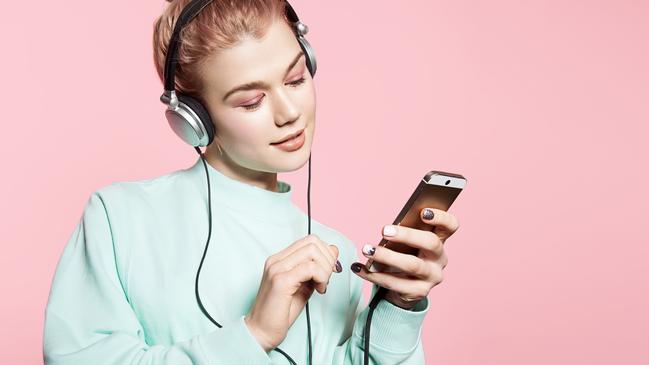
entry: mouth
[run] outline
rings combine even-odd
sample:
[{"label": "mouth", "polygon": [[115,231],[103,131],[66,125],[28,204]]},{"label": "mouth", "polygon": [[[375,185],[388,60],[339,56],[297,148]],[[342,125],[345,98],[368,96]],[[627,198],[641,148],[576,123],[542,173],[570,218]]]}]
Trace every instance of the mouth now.
[{"label": "mouth", "polygon": [[287,141],[291,140],[299,136],[303,133],[305,128],[302,128],[302,129],[292,134],[289,134],[279,141],[271,143],[271,145],[275,145],[280,144]]},{"label": "mouth", "polygon": [[304,128],[296,133],[291,134],[286,137],[281,141],[270,144],[275,148],[282,150],[286,152],[294,152],[299,150],[305,145],[306,133]]}]

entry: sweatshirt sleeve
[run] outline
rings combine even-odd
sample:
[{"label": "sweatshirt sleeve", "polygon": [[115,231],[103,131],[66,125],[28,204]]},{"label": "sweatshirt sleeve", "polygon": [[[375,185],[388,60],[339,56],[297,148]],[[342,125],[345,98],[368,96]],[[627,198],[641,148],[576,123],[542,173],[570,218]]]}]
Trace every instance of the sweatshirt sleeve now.
[{"label": "sweatshirt sleeve", "polygon": [[[425,365],[425,359],[423,345],[420,336],[424,318],[429,309],[429,301],[427,297],[415,305],[412,310],[407,310],[394,305],[386,300],[380,300],[373,313],[370,330],[370,346],[369,363],[373,365],[397,364],[408,365]],[[351,272],[350,314],[348,320],[352,330],[348,339],[335,349],[332,365],[362,365],[364,358],[364,344],[363,335],[366,319],[369,311],[368,302],[362,292],[363,279]],[[378,290],[379,285],[373,284],[372,289],[372,298]],[[354,253],[354,260],[359,261],[358,254]]]},{"label": "sweatshirt sleeve", "polygon": [[118,274],[115,252],[110,223],[101,195],[95,191],[88,200],[81,218],[67,244],[57,265],[45,312],[43,348],[44,362],[49,365],[60,364],[150,364],[207,364],[211,365],[232,364],[271,364],[271,359],[247,328],[242,316],[218,329],[169,346],[149,345],[144,341],[144,331],[129,303]]}]

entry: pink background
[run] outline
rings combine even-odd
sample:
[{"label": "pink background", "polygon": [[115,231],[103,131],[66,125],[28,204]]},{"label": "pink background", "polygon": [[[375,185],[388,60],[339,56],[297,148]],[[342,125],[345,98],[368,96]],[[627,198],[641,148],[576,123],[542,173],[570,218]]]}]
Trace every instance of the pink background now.
[{"label": "pink background", "polygon": [[[429,364],[649,364],[649,242],[647,238],[649,83],[649,4],[639,1],[407,1],[319,1],[293,0],[293,5],[312,32],[307,36],[317,51],[319,68],[316,76],[318,112],[313,154],[312,210],[315,218],[348,235],[359,245],[378,242],[381,225],[390,223],[418,181],[429,168],[460,173],[468,178],[468,186],[450,210],[460,219],[461,228],[446,244],[449,261],[443,282],[429,293],[432,305],[422,332]],[[3,5],[2,91],[4,131],[0,145],[2,160],[2,231],[0,325],[0,363],[33,364],[41,363],[43,314],[54,268],[91,192],[114,181],[149,178],[191,165],[197,154],[178,139],[167,125],[159,98],[162,88],[154,71],[151,46],[152,22],[166,3],[162,1],[71,1],[65,2],[9,2]],[[306,167],[279,178],[293,184],[295,202],[306,209]]]}]

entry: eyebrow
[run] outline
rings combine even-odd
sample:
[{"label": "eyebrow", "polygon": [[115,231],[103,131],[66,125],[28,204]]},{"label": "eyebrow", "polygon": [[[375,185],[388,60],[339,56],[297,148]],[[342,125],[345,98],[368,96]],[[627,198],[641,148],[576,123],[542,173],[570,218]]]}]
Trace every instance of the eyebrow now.
[{"label": "eyebrow", "polygon": [[[268,88],[268,86],[265,82],[261,81],[254,81],[252,82],[246,83],[238,86],[232,89],[226,93],[222,100],[224,101],[232,94],[238,91],[248,90],[260,88]],[[302,51],[300,51],[286,69],[284,77],[286,76],[299,60],[304,54]]]}]

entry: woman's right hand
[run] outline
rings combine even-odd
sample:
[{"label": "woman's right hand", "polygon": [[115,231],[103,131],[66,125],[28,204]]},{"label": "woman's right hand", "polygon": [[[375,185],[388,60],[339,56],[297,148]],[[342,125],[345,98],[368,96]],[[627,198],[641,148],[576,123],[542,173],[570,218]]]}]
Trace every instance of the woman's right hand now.
[{"label": "woman's right hand", "polygon": [[277,347],[284,339],[290,327],[301,312],[315,289],[321,294],[325,293],[331,273],[343,271],[338,259],[339,249],[334,245],[328,245],[315,235],[311,234],[296,241],[283,250],[267,258],[265,263],[263,275],[255,302],[250,312],[245,318],[245,323],[263,348],[267,352]]}]

